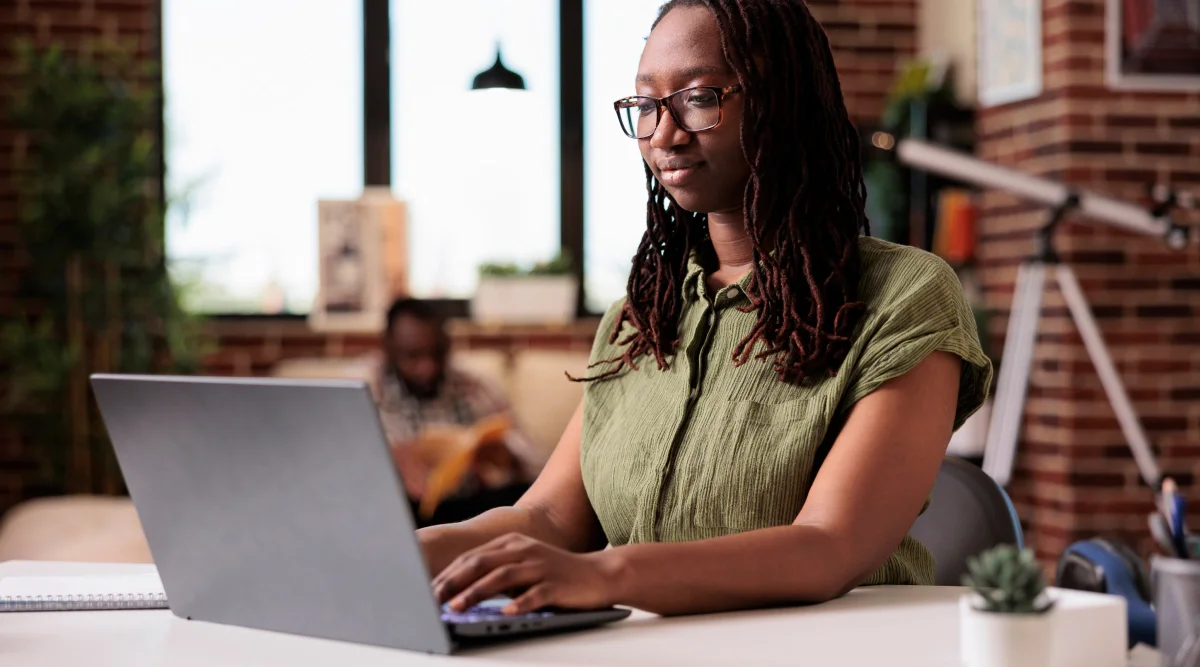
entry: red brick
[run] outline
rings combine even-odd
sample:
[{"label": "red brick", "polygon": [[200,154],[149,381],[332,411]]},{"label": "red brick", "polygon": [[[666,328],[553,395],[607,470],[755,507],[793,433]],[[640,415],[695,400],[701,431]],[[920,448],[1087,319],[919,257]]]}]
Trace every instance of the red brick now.
[{"label": "red brick", "polygon": [[1069,483],[1074,486],[1120,487],[1124,486],[1126,479],[1124,475],[1113,473],[1101,473],[1073,472],[1069,474]]},{"label": "red brick", "polygon": [[1064,262],[1079,265],[1117,265],[1125,263],[1127,255],[1121,250],[1067,250],[1059,253]]},{"label": "red brick", "polygon": [[[139,10],[143,12],[147,12],[152,11],[156,3],[149,0],[94,0],[95,9],[101,12],[111,10]],[[78,4],[78,0],[74,1]]]},{"label": "red brick", "polygon": [[1136,262],[1142,265],[1163,267],[1170,266],[1179,267],[1186,266],[1189,262],[1189,254],[1184,252],[1159,251],[1139,253],[1136,257]]},{"label": "red brick", "polygon": [[1141,169],[1113,168],[1104,170],[1104,177],[1111,181],[1141,183],[1152,183],[1157,181],[1157,173],[1151,170]]},{"label": "red brick", "polygon": [[1173,129],[1200,129],[1200,116],[1188,116],[1186,117],[1173,117],[1168,119],[1169,126]]},{"label": "red brick", "polygon": [[1186,417],[1178,416],[1143,416],[1142,419],[1143,426],[1148,430],[1153,431],[1182,431],[1186,430],[1188,426]]},{"label": "red brick", "polygon": [[1134,145],[1135,150],[1139,153],[1154,155],[1188,155],[1190,152],[1190,147],[1185,143],[1163,142],[1139,142]]},{"label": "red brick", "polygon": [[1117,114],[1110,114],[1105,116],[1105,123],[1110,126],[1114,127],[1129,128],[1151,128],[1157,126],[1158,122],[1158,118],[1154,116],[1148,116]]},{"label": "red brick", "polygon": [[1104,336],[1107,344],[1114,346],[1118,345],[1123,346],[1139,346],[1167,342],[1167,335],[1159,331],[1151,331],[1139,330],[1137,331],[1117,331],[1105,332]]},{"label": "red brick", "polygon": [[1121,278],[1104,281],[1104,286],[1113,290],[1155,290],[1162,286],[1164,282],[1160,279],[1144,278]]},{"label": "red brick", "polygon": [[892,39],[899,35],[912,35],[916,33],[916,25],[911,23],[899,23],[883,22],[875,25],[876,30],[882,34],[885,39]]},{"label": "red brick", "polygon": [[1184,304],[1160,304],[1158,305],[1140,305],[1136,307],[1136,312],[1139,317],[1168,318],[1189,318],[1193,316],[1193,310],[1191,306]]}]

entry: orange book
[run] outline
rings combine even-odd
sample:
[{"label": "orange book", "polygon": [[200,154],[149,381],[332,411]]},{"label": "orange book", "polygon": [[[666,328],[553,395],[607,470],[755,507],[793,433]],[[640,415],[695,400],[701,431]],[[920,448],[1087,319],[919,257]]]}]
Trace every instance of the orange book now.
[{"label": "orange book", "polygon": [[949,188],[939,193],[938,219],[936,227],[933,251],[953,266],[967,263],[974,257],[976,216],[974,203],[969,192],[962,190]]},{"label": "orange book", "polygon": [[454,493],[473,471],[486,476],[487,469],[477,470],[477,463],[483,450],[491,446],[504,446],[503,439],[511,427],[511,420],[505,414],[485,418],[468,428],[453,426],[430,426],[425,429],[414,444],[417,457],[431,469],[426,479],[426,487],[419,506],[419,515],[425,519],[430,518],[442,501]]}]

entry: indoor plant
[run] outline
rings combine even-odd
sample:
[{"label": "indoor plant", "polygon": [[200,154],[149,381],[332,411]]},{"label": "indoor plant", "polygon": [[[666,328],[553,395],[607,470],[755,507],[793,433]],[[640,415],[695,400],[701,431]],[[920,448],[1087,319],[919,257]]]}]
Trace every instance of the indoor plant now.
[{"label": "indoor plant", "polygon": [[160,81],[154,68],[132,48],[93,39],[73,48],[18,42],[12,102],[5,110],[18,134],[14,173],[18,199],[17,231],[24,267],[19,275],[15,317],[0,324],[0,367],[5,369],[0,390],[0,414],[13,427],[45,476],[32,484],[31,494],[122,493],[124,485],[89,390],[88,377],[93,372],[157,373],[194,371],[200,356],[199,323],[185,316],[179,305],[179,291],[169,276],[164,247],[164,196],[161,162]]},{"label": "indoor plant", "polygon": [[550,260],[524,268],[511,264],[488,263],[481,266],[479,283],[471,305],[472,318],[477,322],[496,325],[513,324],[564,324],[574,320],[577,311],[579,285],[574,273],[571,258],[563,251]]},{"label": "indoor plant", "polygon": [[964,575],[963,582],[972,591],[960,599],[960,656],[965,667],[1051,667],[1053,631],[1051,626],[1053,601],[1047,595],[1044,574],[1032,551],[1009,545],[1000,545],[968,559],[968,574]]}]

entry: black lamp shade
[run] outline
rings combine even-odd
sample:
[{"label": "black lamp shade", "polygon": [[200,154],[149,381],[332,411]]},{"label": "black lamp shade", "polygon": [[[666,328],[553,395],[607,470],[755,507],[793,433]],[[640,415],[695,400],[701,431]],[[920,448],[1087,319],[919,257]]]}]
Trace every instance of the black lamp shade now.
[{"label": "black lamp shade", "polygon": [[472,90],[478,90],[494,88],[525,90],[525,85],[522,76],[506,68],[501,59],[499,48],[497,48],[496,60],[492,66],[476,75],[473,81]]}]

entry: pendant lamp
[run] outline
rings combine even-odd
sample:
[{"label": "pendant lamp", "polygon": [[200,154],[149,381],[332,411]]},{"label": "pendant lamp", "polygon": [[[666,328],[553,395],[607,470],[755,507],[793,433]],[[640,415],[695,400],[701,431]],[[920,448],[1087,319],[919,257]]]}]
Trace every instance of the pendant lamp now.
[{"label": "pendant lamp", "polygon": [[523,77],[519,74],[509,69],[503,64],[499,44],[497,44],[496,53],[496,59],[493,65],[475,76],[472,85],[472,90],[495,89],[495,88],[521,90],[525,89]]}]

